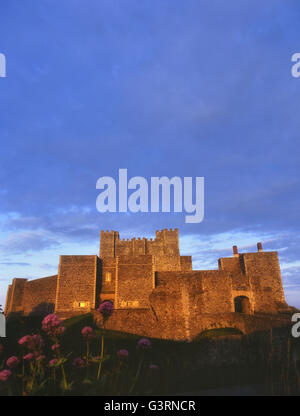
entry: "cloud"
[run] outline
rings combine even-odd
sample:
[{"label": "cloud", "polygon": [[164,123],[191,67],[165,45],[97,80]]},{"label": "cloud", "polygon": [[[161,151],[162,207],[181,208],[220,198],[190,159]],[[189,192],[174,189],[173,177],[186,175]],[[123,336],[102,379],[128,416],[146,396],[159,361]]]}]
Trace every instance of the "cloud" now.
[{"label": "cloud", "polygon": [[58,270],[58,266],[56,265],[54,265],[46,263],[44,264],[40,264],[38,267],[41,269],[50,270],[48,269]]},{"label": "cloud", "polygon": [[1,265],[10,266],[22,266],[26,267],[27,266],[31,266],[31,264],[30,263],[22,262],[2,262],[0,263]]},{"label": "cloud", "polygon": [[27,232],[12,233],[5,239],[0,244],[0,248],[4,253],[15,254],[23,254],[28,252],[37,251],[42,251],[42,250],[54,247],[57,247],[61,244],[46,232],[25,231]]}]

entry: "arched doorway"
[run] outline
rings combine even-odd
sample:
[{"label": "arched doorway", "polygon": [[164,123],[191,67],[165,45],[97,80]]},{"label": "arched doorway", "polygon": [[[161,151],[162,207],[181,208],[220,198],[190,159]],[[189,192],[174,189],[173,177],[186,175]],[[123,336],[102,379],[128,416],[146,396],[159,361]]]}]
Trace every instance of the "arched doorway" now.
[{"label": "arched doorway", "polygon": [[250,314],[251,311],[249,298],[245,296],[239,296],[234,299],[235,312],[239,313],[243,313]]}]

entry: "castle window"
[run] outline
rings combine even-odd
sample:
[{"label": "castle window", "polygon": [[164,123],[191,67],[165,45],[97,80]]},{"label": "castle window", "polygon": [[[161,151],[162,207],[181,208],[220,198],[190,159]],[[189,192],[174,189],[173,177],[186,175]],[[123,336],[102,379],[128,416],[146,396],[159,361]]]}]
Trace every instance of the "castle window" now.
[{"label": "castle window", "polygon": [[75,305],[74,306],[78,308],[88,308],[89,306],[89,302],[85,302],[81,301],[82,302],[75,302]]},{"label": "castle window", "polygon": [[251,313],[250,308],[250,302],[248,297],[244,296],[239,296],[234,299],[235,311],[235,312],[240,313],[244,313],[249,314]]},{"label": "castle window", "polygon": [[110,272],[106,272],[105,275],[105,282],[111,282],[111,273]]}]

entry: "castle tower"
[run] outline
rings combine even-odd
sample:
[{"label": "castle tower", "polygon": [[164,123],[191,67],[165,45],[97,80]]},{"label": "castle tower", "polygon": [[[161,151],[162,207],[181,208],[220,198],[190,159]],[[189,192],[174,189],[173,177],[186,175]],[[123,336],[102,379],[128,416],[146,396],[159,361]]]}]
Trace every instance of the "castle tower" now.
[{"label": "castle tower", "polygon": [[100,234],[100,251],[99,256],[100,258],[109,257],[115,257],[116,242],[119,238],[119,233],[115,231],[101,231]]}]

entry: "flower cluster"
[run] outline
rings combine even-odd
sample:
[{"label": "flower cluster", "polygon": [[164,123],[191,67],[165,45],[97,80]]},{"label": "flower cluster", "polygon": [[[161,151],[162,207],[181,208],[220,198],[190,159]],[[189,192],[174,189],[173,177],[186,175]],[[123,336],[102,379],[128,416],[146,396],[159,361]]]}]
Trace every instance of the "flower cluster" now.
[{"label": "flower cluster", "polygon": [[54,314],[49,314],[43,319],[42,324],[42,330],[50,337],[56,337],[62,334],[65,330],[65,328],[61,325],[62,323],[61,319],[56,315]]},{"label": "flower cluster", "polygon": [[58,359],[56,358],[54,358],[49,361],[49,366],[52,367],[56,365],[58,361]]},{"label": "flower cluster", "polygon": [[26,335],[24,336],[18,340],[18,344],[22,346],[27,346],[31,343],[31,339],[32,339],[30,335]]},{"label": "flower cluster", "polygon": [[22,346],[23,347],[25,347],[31,351],[34,351],[39,350],[44,346],[44,342],[41,336],[37,334],[31,336],[30,335],[26,335],[21,338],[18,340],[18,344]]},{"label": "flower cluster", "polygon": [[74,359],[72,365],[74,366],[72,367],[79,368],[83,368],[85,365],[84,360],[83,362],[82,358],[78,357]]},{"label": "flower cluster", "polygon": [[[18,340],[18,344],[23,348],[21,349],[27,349],[27,352],[22,357],[24,362],[32,362],[35,360],[38,364],[46,357],[42,355],[42,349],[44,342],[42,338],[38,333],[34,335],[26,335],[22,337]],[[16,356],[13,355],[6,360],[6,364],[8,368],[1,371],[0,374],[0,381],[7,381],[12,374],[12,371],[17,369],[20,359]],[[3,350],[3,347],[0,343],[0,354]]]},{"label": "flower cluster", "polygon": [[12,369],[16,367],[17,367],[17,366],[19,362],[19,361],[18,357],[14,356],[11,356],[11,357],[7,359],[6,364],[10,369]]},{"label": "flower cluster", "polygon": [[0,372],[0,381],[7,381],[10,376],[12,375],[12,372],[10,370],[6,369]]},{"label": "flower cluster", "polygon": [[[96,332],[92,326],[84,326],[81,330],[81,335],[86,344],[86,355],[76,356],[71,353],[64,355],[60,345],[64,340],[60,341],[57,337],[65,331],[60,318],[54,314],[49,314],[42,320],[42,329],[52,341],[47,352],[44,348],[45,343],[40,334],[22,336],[18,341],[21,352],[19,356],[13,355],[2,361],[6,368],[1,368],[0,375],[0,390],[6,381],[8,386],[13,389],[19,384],[15,390],[23,395],[36,394],[41,391],[41,384],[46,386],[50,379],[51,386],[58,389],[62,388],[66,391],[72,390],[74,385],[84,376],[84,383],[91,384],[93,376],[96,383],[108,375],[106,362],[110,356],[105,352],[104,337],[106,331],[100,331],[100,355],[93,355],[95,345],[89,342],[96,338]],[[129,391],[135,391],[137,382],[140,376],[141,369],[148,367],[148,374],[155,378],[159,367],[149,361],[151,355],[140,354],[140,363],[136,366],[137,370],[136,374],[132,379],[132,384]],[[129,351],[125,348],[117,350],[116,359],[110,361],[116,364],[116,369],[112,371],[112,375],[126,371],[134,362],[133,358],[129,360]],[[98,311],[102,315],[104,323],[112,314],[114,309],[112,302],[106,301],[100,305]],[[146,351],[151,349],[151,341],[146,338],[141,338],[136,345],[137,350]],[[3,347],[0,343],[0,356],[3,352]],[[76,381],[70,381],[70,377],[74,377]],[[69,371],[71,366],[75,371]]]},{"label": "flower cluster", "polygon": [[87,340],[90,340],[96,337],[95,336],[93,329],[90,326],[86,326],[82,329],[81,333],[83,337]]},{"label": "flower cluster", "polygon": [[42,337],[38,334],[35,334],[31,336],[31,343],[30,348],[36,350],[34,349],[39,349],[43,347],[44,345],[44,341]]},{"label": "flower cluster", "polygon": [[138,343],[137,345],[137,349],[142,350],[147,350],[151,349],[151,344],[150,340],[149,340],[146,338],[141,338]]},{"label": "flower cluster", "polygon": [[51,347],[52,351],[54,351],[59,350],[60,346],[60,344],[56,343],[57,344],[53,344]]},{"label": "flower cluster", "polygon": [[107,320],[112,314],[114,310],[113,304],[112,303],[108,301],[104,301],[100,306],[98,309],[98,311],[102,316],[104,320]]},{"label": "flower cluster", "polygon": [[119,358],[127,358],[129,354],[127,350],[126,349],[123,349],[119,350],[117,354]]},{"label": "flower cluster", "polygon": [[29,353],[27,354],[22,358],[26,361],[32,361],[34,359],[34,355],[33,353]]}]

